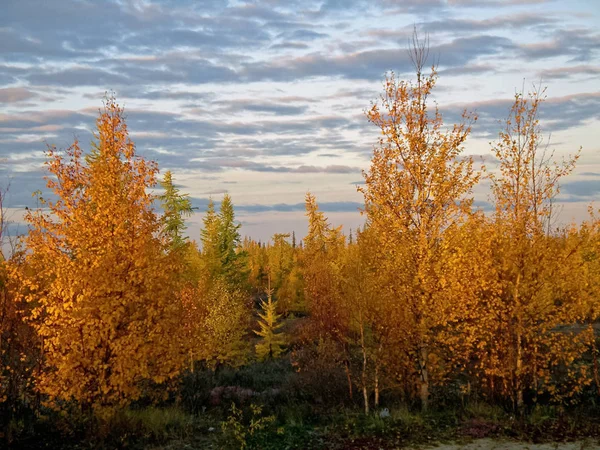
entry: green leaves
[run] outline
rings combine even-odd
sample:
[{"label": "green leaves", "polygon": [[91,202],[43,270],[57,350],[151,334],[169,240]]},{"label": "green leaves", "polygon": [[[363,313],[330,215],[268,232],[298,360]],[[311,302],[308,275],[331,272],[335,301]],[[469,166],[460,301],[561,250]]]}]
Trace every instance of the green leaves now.
[{"label": "green leaves", "polygon": [[255,332],[258,336],[262,337],[262,341],[255,346],[257,355],[260,360],[275,358],[279,356],[283,351],[286,339],[284,334],[276,332],[284,325],[279,322],[281,316],[276,313],[276,303],[272,298],[272,291],[270,288],[267,292],[267,301],[261,300],[261,307],[262,313],[259,314],[261,320],[259,322],[260,330]]},{"label": "green leaves", "polygon": [[182,235],[186,229],[184,217],[188,217],[192,215],[195,208],[193,208],[188,194],[181,194],[178,188],[174,186],[171,172],[167,170],[160,184],[164,190],[164,193],[158,197],[164,212],[162,219],[163,222],[164,232],[167,236],[172,250],[178,249],[185,245],[188,238]]},{"label": "green leaves", "polygon": [[223,199],[219,213],[215,211],[214,203],[211,199],[203,221],[204,226],[201,232],[202,253],[210,275],[213,279],[222,278],[233,287],[244,289],[247,287],[248,276],[245,264],[245,253],[240,250],[241,238],[239,232],[240,224],[236,223],[233,204],[230,196],[226,194]]}]

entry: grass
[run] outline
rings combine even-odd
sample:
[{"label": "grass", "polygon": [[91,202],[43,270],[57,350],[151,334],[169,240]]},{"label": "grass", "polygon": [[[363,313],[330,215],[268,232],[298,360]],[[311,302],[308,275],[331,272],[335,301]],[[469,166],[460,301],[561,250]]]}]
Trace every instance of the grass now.
[{"label": "grass", "polygon": [[134,430],[136,437],[149,441],[164,441],[170,439],[183,439],[189,436],[193,433],[194,429],[195,418],[187,414],[180,409],[175,407],[163,408],[150,407],[138,410],[126,410],[116,415],[103,425],[107,427],[106,434],[110,434],[111,431],[117,429],[130,430]]},{"label": "grass", "polygon": [[[363,414],[359,406],[330,408],[316,414],[308,403],[293,403],[275,405],[241,404],[234,408],[212,408],[203,413],[191,414],[175,405],[163,408],[149,407],[119,411],[96,424],[93,434],[71,434],[71,438],[59,440],[46,429],[46,434],[36,429],[37,443],[30,439],[14,443],[12,448],[135,449],[162,449],[166,450],[203,448],[210,449],[331,449],[360,448],[399,448],[409,446],[433,445],[437,442],[466,442],[480,438],[508,438],[537,442],[576,440],[591,442],[600,435],[599,420],[583,411],[573,410],[567,414],[553,407],[541,407],[518,419],[500,408],[480,402],[469,404],[463,409],[454,411],[434,409],[425,414],[402,405],[389,406],[389,416],[381,417],[377,411],[369,415]],[[45,446],[40,443],[47,438]]]},{"label": "grass", "polygon": [[[32,424],[14,419],[5,433],[10,434],[11,448],[134,449],[239,449],[324,449],[395,448],[452,441],[464,442],[479,438],[509,438],[539,442],[594,439],[600,436],[600,409],[592,401],[569,409],[547,406],[538,406],[518,417],[499,406],[473,400],[455,401],[446,399],[426,413],[398,401],[384,405],[389,410],[382,417],[376,409],[369,415],[363,414],[361,402],[351,403],[320,394],[319,377],[305,377],[295,372],[288,360],[282,360],[249,365],[238,370],[222,369],[216,373],[206,370],[191,374],[182,380],[178,394],[160,407],[142,403],[128,409],[113,411],[91,420],[77,414],[77,409],[63,415],[47,411]],[[223,397],[217,405],[210,405],[211,393],[217,387],[230,387],[230,397]],[[235,398],[236,387],[253,394],[246,398]],[[320,396],[326,400],[318,403],[313,400]],[[307,391],[314,391],[313,396],[306,396]],[[305,385],[313,380],[316,385]]]}]

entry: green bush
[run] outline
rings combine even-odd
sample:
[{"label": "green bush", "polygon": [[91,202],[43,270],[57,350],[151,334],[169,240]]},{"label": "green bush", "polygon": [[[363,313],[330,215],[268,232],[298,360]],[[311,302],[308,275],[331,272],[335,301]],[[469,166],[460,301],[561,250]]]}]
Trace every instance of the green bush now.
[{"label": "green bush", "polygon": [[267,416],[262,413],[262,406],[253,404],[245,411],[236,407],[235,403],[232,403],[230,414],[222,424],[222,428],[224,435],[224,442],[227,448],[252,449],[256,448],[259,449],[265,448],[263,444],[269,434],[270,429],[275,421],[275,416]]}]

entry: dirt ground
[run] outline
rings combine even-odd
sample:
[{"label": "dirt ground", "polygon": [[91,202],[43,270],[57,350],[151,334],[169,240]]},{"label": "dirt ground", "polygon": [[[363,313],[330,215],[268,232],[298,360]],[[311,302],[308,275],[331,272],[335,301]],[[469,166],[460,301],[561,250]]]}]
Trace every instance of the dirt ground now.
[{"label": "dirt ground", "polygon": [[[586,440],[564,443],[552,443],[536,444],[506,440],[486,439],[479,439],[469,443],[463,444],[441,444],[430,448],[438,450],[577,450],[600,449],[600,442],[597,440]],[[423,447],[421,450],[425,450]]]}]

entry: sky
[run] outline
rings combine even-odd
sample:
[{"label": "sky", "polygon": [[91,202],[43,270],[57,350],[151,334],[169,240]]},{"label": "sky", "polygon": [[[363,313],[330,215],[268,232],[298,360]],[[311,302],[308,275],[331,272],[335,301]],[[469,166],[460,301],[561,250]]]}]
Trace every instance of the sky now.
[{"label": "sky", "polygon": [[[311,190],[333,225],[343,225],[345,232],[362,224],[362,195],[357,192],[378,137],[377,129],[367,121],[364,113],[381,93],[386,71],[394,70],[402,80],[415,78],[406,47],[414,28],[429,38],[431,61],[438,63],[439,79],[434,96],[448,126],[459,120],[464,108],[480,116],[463,151],[493,169],[490,147],[508,114],[515,92],[541,84],[547,87],[547,99],[540,112],[542,128],[558,160],[583,148],[576,171],[561,183],[560,223],[584,220],[588,206],[600,193],[600,0],[264,0],[0,0],[0,186],[10,186],[6,203],[15,234],[27,229],[20,223],[24,206],[36,206],[31,192],[44,188],[45,143],[66,149],[76,136],[86,149],[106,92],[113,92],[125,109],[129,131],[140,155],[157,161],[162,171],[171,170],[181,191],[189,194],[198,210],[189,221],[188,235],[197,240],[203,212],[210,197],[218,203],[225,192],[231,194],[243,234],[266,241],[274,232],[306,233],[303,198]],[[474,192],[478,206],[489,208],[489,190],[483,182]]]}]

